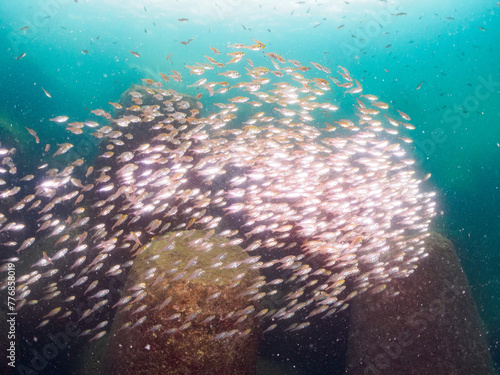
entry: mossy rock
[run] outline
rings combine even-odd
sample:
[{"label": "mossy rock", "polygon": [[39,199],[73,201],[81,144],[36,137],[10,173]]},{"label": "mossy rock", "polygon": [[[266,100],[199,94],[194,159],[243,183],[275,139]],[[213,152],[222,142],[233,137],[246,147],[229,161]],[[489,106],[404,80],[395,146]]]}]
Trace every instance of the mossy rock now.
[{"label": "mossy rock", "polygon": [[[149,248],[138,255],[128,276],[123,295],[129,295],[133,286],[144,281],[147,295],[129,310],[123,307],[118,312],[110,334],[111,338],[108,350],[106,373],[117,374],[200,374],[215,373],[224,375],[251,374],[255,371],[258,337],[258,319],[249,317],[243,321],[236,322],[238,315],[227,317],[230,312],[240,312],[251,304],[243,293],[260,274],[246,266],[244,273],[240,267],[232,268],[212,267],[214,257],[226,253],[224,264],[245,260],[249,255],[238,246],[224,245],[230,240],[212,235],[207,241],[214,245],[208,252],[189,245],[207,236],[207,232],[198,231],[182,232],[172,243],[172,233],[153,240]],[[187,273],[182,279],[171,281],[178,273],[171,273],[159,281],[158,275],[173,268]],[[147,321],[133,328],[119,329],[128,321],[137,321],[144,315]],[[217,335],[233,331],[228,339],[217,339]],[[145,280],[148,270],[156,268],[155,276]],[[198,258],[196,264],[189,268],[185,267],[194,257]],[[138,313],[133,312],[141,305],[147,305],[147,309]],[[163,301],[171,297],[171,302],[159,309]],[[189,277],[198,274],[196,270],[205,271],[200,277]],[[217,292],[221,295],[216,298],[207,298]],[[189,315],[198,312],[196,318],[190,320]],[[213,314],[214,319],[209,322],[204,321]],[[180,314],[180,319],[171,318],[175,314]],[[156,330],[152,328],[160,324],[162,328]]]}]

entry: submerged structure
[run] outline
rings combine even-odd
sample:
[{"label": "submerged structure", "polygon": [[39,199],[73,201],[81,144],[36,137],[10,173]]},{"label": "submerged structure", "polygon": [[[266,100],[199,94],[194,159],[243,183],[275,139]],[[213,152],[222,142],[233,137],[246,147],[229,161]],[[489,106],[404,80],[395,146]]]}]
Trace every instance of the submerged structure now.
[{"label": "submerged structure", "polygon": [[[427,254],[424,244],[435,209],[434,193],[426,191],[403,146],[411,141],[405,131],[414,128],[408,115],[363,92],[363,86],[343,67],[332,73],[329,68],[313,62],[303,64],[266,51],[261,41],[251,45],[235,44],[224,55],[214,47],[206,62],[186,66],[189,78],[177,71],[161,74],[162,82],[148,78],[125,93],[119,103],[112,102],[115,113],[98,108],[92,111],[100,121],[75,122],[62,113],[51,121],[75,134],[89,132],[100,141],[100,153],[95,161],[76,158],[57,168],[41,164],[37,175],[17,176],[15,149],[1,144],[0,241],[5,247],[6,263],[17,263],[16,309],[28,319],[37,333],[71,320],[84,328],[79,334],[92,342],[108,335],[117,309],[121,331],[174,337],[203,328],[211,341],[230,340],[252,336],[255,330],[269,331],[279,326],[288,332],[304,329],[319,317],[325,318],[347,307],[352,299],[391,290],[391,279],[408,277]],[[54,154],[54,158],[69,156],[74,144],[64,142]],[[183,302],[190,293],[198,293],[196,302],[183,309]],[[233,308],[226,299],[239,299]],[[185,250],[176,253],[181,243]]]},{"label": "submerged structure", "polygon": [[401,292],[396,299],[383,293],[376,295],[369,295],[353,303],[350,318],[349,348],[345,375],[370,374],[474,374],[491,375],[495,373],[481,319],[475,305],[467,279],[451,242],[437,233],[433,233],[425,242],[430,251],[429,256],[419,264],[419,267],[411,278],[394,280],[393,286]]}]

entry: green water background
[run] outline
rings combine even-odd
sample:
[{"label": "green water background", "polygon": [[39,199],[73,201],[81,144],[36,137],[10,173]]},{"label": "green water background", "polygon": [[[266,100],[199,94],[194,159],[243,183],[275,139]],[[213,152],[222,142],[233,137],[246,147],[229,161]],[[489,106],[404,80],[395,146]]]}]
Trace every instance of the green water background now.
[{"label": "green water background", "polygon": [[[88,110],[99,108],[112,110],[107,101],[118,101],[122,92],[142,78],[159,79],[158,73],[175,69],[187,74],[183,67],[185,63],[204,62],[203,54],[214,56],[208,46],[222,49],[230,43],[252,44],[252,37],[265,43],[268,50],[308,65],[311,60],[335,70],[337,64],[346,67],[363,85],[365,92],[378,95],[380,99],[409,114],[415,127],[412,151],[420,170],[432,173],[431,181],[438,194],[438,215],[433,228],[453,240],[469,280],[488,335],[490,347],[496,366],[500,367],[500,197],[500,36],[500,7],[496,1],[420,2],[351,1],[320,4],[314,1],[282,2],[260,2],[232,0],[213,2],[168,1],[164,2],[72,1],[66,0],[42,2],[20,0],[0,3],[0,142],[5,143],[12,136],[31,158],[24,163],[41,163],[41,149],[25,131],[24,126],[35,129],[44,143],[82,142],[85,137],[75,137],[47,120],[58,115],[68,115],[72,121],[97,120]],[[136,58],[128,51],[137,51],[142,57]],[[50,91],[52,98],[46,96],[40,87]],[[187,46],[179,43],[194,38]],[[178,18],[189,18],[188,22],[179,22]],[[27,173],[33,165],[25,165]],[[25,52],[23,59],[15,59]]]}]

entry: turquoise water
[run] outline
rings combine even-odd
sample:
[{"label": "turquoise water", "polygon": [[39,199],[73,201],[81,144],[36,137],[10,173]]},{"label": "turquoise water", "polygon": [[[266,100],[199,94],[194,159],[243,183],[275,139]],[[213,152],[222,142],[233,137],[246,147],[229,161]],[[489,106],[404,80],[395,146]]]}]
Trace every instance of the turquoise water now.
[{"label": "turquoise water", "polygon": [[[431,182],[438,193],[438,214],[433,227],[453,241],[468,278],[486,330],[491,352],[498,369],[500,364],[500,254],[498,247],[500,236],[500,68],[500,48],[500,5],[496,1],[424,2],[359,1],[333,2],[302,1],[292,2],[269,1],[264,3],[233,0],[205,2],[167,1],[122,2],[118,1],[50,1],[46,3],[21,0],[0,4],[0,68],[0,115],[18,130],[0,129],[0,137],[15,137],[35,165],[42,158],[40,148],[24,130],[24,126],[35,129],[43,144],[82,141],[47,120],[63,114],[73,119],[95,119],[89,109],[109,108],[108,101],[117,102],[124,91],[142,78],[158,79],[158,72],[168,73],[172,69],[184,72],[184,64],[204,62],[203,55],[232,43],[250,44],[253,38],[265,43],[269,51],[306,63],[314,61],[328,67],[344,66],[362,83],[366,92],[378,95],[380,99],[409,114],[416,128],[413,132],[413,153],[419,169],[432,173]],[[45,96],[42,87],[51,93],[52,99]],[[141,57],[134,57],[129,51],[136,51]],[[188,45],[179,43],[192,39]],[[28,171],[32,166],[20,166]]]}]

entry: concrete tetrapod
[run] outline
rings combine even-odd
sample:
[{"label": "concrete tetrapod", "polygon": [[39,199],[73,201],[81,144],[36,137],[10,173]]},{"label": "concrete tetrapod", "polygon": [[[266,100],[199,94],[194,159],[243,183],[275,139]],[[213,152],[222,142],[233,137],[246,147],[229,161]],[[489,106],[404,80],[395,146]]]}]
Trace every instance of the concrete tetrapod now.
[{"label": "concrete tetrapod", "polygon": [[[121,306],[113,326],[106,361],[108,374],[170,374],[253,374],[255,369],[258,339],[258,320],[249,315],[248,319],[240,320],[249,304],[248,298],[240,295],[260,273],[255,270],[248,269],[242,277],[242,269],[212,267],[215,258],[227,253],[225,260],[229,262],[246,259],[247,255],[240,247],[223,244],[229,242],[225,238],[213,236],[209,241],[214,244],[210,251],[201,251],[192,246],[193,242],[206,236],[206,232],[200,231],[170,233],[152,241],[152,245],[135,259],[124,289],[123,296],[133,293],[141,300],[131,306],[131,302]],[[144,323],[139,323],[142,317],[146,317]],[[155,276],[150,276],[155,267]],[[141,299],[141,290],[146,292]]]},{"label": "concrete tetrapod", "polygon": [[409,278],[392,280],[389,288],[380,293],[365,296],[353,302],[352,306],[350,326],[347,375],[368,375],[389,374],[394,375],[427,374],[488,375],[494,373],[481,321],[471,294],[467,280],[450,241],[437,234],[433,234],[425,241],[430,253]]}]

